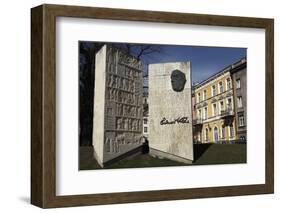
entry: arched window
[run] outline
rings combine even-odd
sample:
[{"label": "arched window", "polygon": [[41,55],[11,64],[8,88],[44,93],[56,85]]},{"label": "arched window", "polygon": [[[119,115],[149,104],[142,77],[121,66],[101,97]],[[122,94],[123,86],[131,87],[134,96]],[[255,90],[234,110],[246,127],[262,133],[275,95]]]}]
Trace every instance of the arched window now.
[{"label": "arched window", "polygon": [[224,139],[225,139],[225,127],[223,125],[221,128],[221,138]]},{"label": "arched window", "polygon": [[219,140],[218,129],[216,126],[214,129],[214,142],[217,143],[218,143]]}]

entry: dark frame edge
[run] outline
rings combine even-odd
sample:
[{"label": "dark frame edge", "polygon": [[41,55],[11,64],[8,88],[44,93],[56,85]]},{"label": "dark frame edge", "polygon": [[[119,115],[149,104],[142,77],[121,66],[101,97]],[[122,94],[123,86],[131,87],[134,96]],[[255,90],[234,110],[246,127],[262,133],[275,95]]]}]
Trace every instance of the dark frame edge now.
[{"label": "dark frame edge", "polygon": [[47,4],[43,4],[46,11],[50,11],[54,16],[68,17],[79,18],[85,18],[106,19],[124,21],[133,21],[156,22],[162,23],[185,24],[203,25],[216,26],[237,27],[256,28],[264,28],[274,19],[268,18],[247,17],[239,16],[217,15],[190,13],[177,12],[157,11],[140,10],[132,9],[114,8],[94,7],[67,5]]},{"label": "dark frame edge", "polygon": [[265,109],[267,117],[265,117],[265,122],[266,130],[265,134],[266,147],[265,145],[266,167],[265,169],[266,173],[266,181],[267,191],[270,193],[274,193],[274,19],[269,19],[266,26],[265,31],[266,54],[265,59],[265,77],[266,83],[265,81],[266,91],[266,104]]},{"label": "dark frame edge", "polygon": [[43,182],[43,170],[42,163],[43,151],[42,147],[43,143],[42,138],[42,111],[43,113],[42,104],[42,76],[43,68],[42,70],[43,60],[43,6],[39,6],[31,9],[31,203],[39,207],[43,207],[44,198],[43,191],[44,193]]},{"label": "dark frame edge", "polygon": [[55,152],[55,107],[56,101],[55,87],[56,83],[55,78],[55,20],[46,5],[41,5],[37,7],[31,8],[31,204],[46,209],[55,198],[55,167],[56,169],[55,160],[56,155]]}]

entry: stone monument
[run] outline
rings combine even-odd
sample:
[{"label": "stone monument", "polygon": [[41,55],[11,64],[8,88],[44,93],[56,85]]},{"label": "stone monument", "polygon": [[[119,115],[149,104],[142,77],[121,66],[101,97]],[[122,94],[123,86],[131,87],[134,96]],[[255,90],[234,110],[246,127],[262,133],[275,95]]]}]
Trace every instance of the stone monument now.
[{"label": "stone monument", "polygon": [[149,124],[150,128],[149,135],[149,139],[150,155],[167,158],[186,163],[192,163],[193,159],[193,148],[192,125],[192,114],[191,91],[191,71],[190,62],[178,62],[174,63],[149,64],[149,97],[150,101],[149,106]]},{"label": "stone monument", "polygon": [[110,46],[104,45],[100,51],[96,55],[95,79],[94,102],[93,135],[93,139],[94,155],[100,166],[104,167],[105,165],[122,158],[124,156],[134,152],[141,147],[142,143],[143,113],[142,99],[143,83],[143,66],[141,62],[134,57]]}]

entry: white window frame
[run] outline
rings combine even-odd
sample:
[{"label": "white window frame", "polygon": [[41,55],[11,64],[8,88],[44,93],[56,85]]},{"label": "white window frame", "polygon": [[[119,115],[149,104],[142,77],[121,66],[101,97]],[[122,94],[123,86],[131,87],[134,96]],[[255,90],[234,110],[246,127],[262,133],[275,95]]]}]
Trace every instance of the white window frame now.
[{"label": "white window frame", "polygon": [[219,94],[223,93],[223,84],[221,80],[218,84]]},{"label": "white window frame", "polygon": [[216,96],[216,85],[212,85],[212,97]]},{"label": "white window frame", "polygon": [[[148,133],[148,127],[146,126],[144,126],[144,133]],[[145,130],[146,130],[146,131],[145,132]]]},{"label": "white window frame", "polygon": [[[223,100],[219,102],[220,114],[224,109],[224,101]],[[221,104],[222,102],[222,106]]]},{"label": "white window frame", "polygon": [[207,98],[207,91],[205,89],[203,92],[203,100],[205,101]]},{"label": "white window frame", "polygon": [[203,118],[206,119],[208,119],[208,108],[206,107],[204,107],[204,114]]},{"label": "white window frame", "polygon": [[[218,104],[214,103],[212,105],[213,116],[217,116],[218,112],[217,114],[217,105]],[[216,111],[215,109],[216,107]],[[215,107],[214,108],[214,106],[215,106]]]},{"label": "white window frame", "polygon": [[198,109],[197,114],[198,119],[201,119],[202,117],[201,109]]},{"label": "white window frame", "polygon": [[[218,142],[219,140],[219,129],[216,125],[213,129],[213,142]],[[215,140],[215,128],[217,128],[217,132],[218,136],[217,139],[218,137],[218,141]]]},{"label": "white window frame", "polygon": [[148,123],[148,119],[146,118],[143,119],[143,124],[147,125],[146,124]]},{"label": "white window frame", "polygon": [[[241,115],[238,115],[238,123],[239,127],[241,127],[245,126],[245,118],[243,114],[239,114]],[[244,120],[243,121],[241,126],[241,120]],[[243,119],[241,119],[241,118],[242,118]]]},{"label": "white window frame", "polygon": [[199,92],[197,95],[197,103],[201,103],[200,102],[201,97],[199,96],[201,96]]},{"label": "white window frame", "polygon": [[236,80],[236,89],[240,89],[241,87],[241,79],[239,78],[237,79]]},{"label": "white window frame", "polygon": [[238,96],[237,99],[237,104],[238,108],[242,108],[243,107],[242,96]]},{"label": "white window frame", "polygon": [[234,137],[234,127],[232,123],[233,135],[231,135],[232,130],[231,132],[231,126],[229,126],[228,130],[229,128],[229,139],[233,139]]},{"label": "white window frame", "polygon": [[[233,106],[232,108],[232,98],[227,98],[226,109],[227,110],[232,110]],[[229,104],[229,99],[230,101],[230,107]]]},{"label": "white window frame", "polygon": [[[231,87],[231,81],[229,77],[225,80],[226,84],[226,91],[228,91]],[[228,86],[228,79],[230,83],[229,84]]]},{"label": "white window frame", "polygon": [[208,128],[205,128],[205,142],[208,142],[209,140],[209,132]]}]

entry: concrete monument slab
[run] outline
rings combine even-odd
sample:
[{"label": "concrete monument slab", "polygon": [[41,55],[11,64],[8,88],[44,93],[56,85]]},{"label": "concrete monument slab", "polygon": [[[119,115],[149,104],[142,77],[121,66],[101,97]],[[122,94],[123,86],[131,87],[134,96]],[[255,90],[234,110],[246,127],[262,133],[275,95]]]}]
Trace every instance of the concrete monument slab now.
[{"label": "concrete monument slab", "polygon": [[192,125],[192,114],[191,91],[191,69],[190,62],[178,62],[175,63],[150,64],[149,67],[149,127],[150,125],[149,134],[149,140],[150,154],[182,162],[189,163],[193,162],[193,148]]},{"label": "concrete monument slab", "polygon": [[110,46],[104,45],[100,51],[96,55],[95,79],[94,102],[93,136],[94,157],[103,168],[106,164],[121,158],[122,156],[132,152],[142,145],[141,141],[143,125],[142,90],[143,66],[141,62],[132,56]]}]

